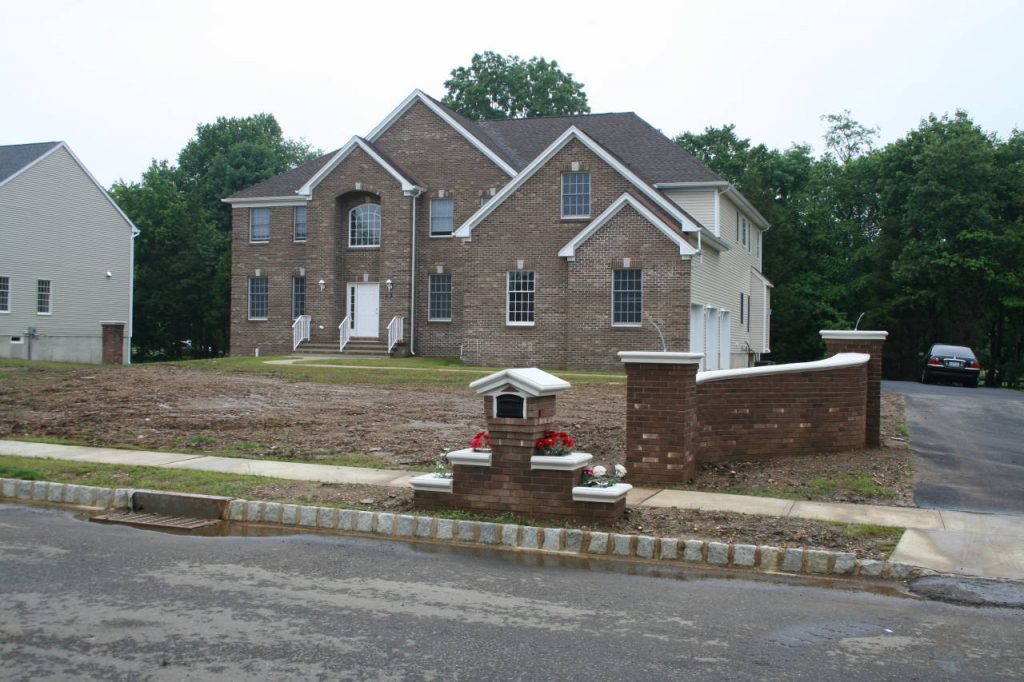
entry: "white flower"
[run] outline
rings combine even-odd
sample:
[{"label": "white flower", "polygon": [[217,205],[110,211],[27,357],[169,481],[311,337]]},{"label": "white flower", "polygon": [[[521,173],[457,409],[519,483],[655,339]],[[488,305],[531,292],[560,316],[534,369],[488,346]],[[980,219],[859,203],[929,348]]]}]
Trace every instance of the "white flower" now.
[{"label": "white flower", "polygon": [[615,474],[616,476],[621,477],[625,476],[627,472],[626,468],[620,464],[616,464],[614,468]]},{"label": "white flower", "polygon": [[598,477],[607,475],[607,470],[604,466],[598,465],[593,468],[593,475]]}]

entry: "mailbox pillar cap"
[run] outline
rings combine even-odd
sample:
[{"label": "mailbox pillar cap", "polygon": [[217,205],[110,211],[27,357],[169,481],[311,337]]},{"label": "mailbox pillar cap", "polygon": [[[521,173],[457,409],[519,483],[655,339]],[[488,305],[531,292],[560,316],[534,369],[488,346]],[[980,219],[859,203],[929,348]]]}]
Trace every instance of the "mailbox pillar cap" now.
[{"label": "mailbox pillar cap", "polygon": [[494,395],[514,390],[531,397],[537,397],[553,395],[570,388],[570,383],[538,368],[509,368],[471,382],[468,386],[481,395]]}]

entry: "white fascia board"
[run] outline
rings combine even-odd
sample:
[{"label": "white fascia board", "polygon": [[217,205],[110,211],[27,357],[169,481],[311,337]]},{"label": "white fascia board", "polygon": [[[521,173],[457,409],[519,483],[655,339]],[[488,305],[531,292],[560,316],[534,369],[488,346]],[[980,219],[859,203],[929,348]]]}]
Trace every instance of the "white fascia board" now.
[{"label": "white fascia board", "polygon": [[654,187],[658,189],[691,189],[724,188],[729,187],[730,183],[723,180],[721,181],[705,181],[683,182],[654,183]]},{"label": "white fascia board", "polygon": [[290,206],[301,206],[306,205],[309,201],[311,197],[303,196],[285,196],[281,197],[263,197],[224,199],[220,201],[230,204],[233,208],[252,208],[267,207]]},{"label": "white fascia board", "polygon": [[[138,232],[138,228],[134,224],[117,204],[106,190],[79,159],[65,142],[62,142],[53,149],[40,157],[37,161],[41,160],[57,149],[64,148],[74,161],[114,208],[120,216],[124,219],[131,229],[133,236]],[[26,169],[35,163],[34,162],[25,168]]]},{"label": "white fascia board", "polygon": [[696,383],[702,383],[739,378],[816,371],[825,371],[859,366],[867,364],[870,360],[870,356],[862,353],[840,353],[829,358],[817,361],[731,369],[697,372]]},{"label": "white fascia board", "polygon": [[357,148],[361,149],[396,180],[400,183],[403,192],[411,192],[422,189],[403,176],[400,172],[387,162],[359,136],[353,136],[335,155],[330,161],[326,164],[296,192],[299,196],[311,197],[314,189],[320,182]]},{"label": "white fascia board", "polygon": [[575,126],[571,126],[554,141],[517,175],[455,231],[454,236],[465,239],[469,239],[474,228],[542,167],[572,139],[576,139],[589,149],[652,200],[680,223],[680,229],[684,232],[698,232],[700,227],[673,203],[645,182],[595,141]]},{"label": "white fascia board", "polygon": [[461,135],[510,177],[514,177],[517,173],[511,166],[441,108],[433,100],[420,90],[416,89],[367,135],[366,139],[373,143],[417,101],[422,103]]},{"label": "white fascia board", "polygon": [[758,227],[764,231],[769,230],[771,226],[761,213],[739,192],[735,185],[730,185],[722,191],[722,195],[727,195],[745,212],[750,215],[753,221]]},{"label": "white fascia board", "polygon": [[769,280],[762,274],[755,269],[751,268],[751,272],[768,288],[774,288],[773,283]]},{"label": "white fascia board", "polygon": [[718,252],[731,250],[731,245],[727,242],[706,228],[702,228],[701,232],[703,243],[707,244],[709,247]]},{"label": "white fascia board", "polygon": [[696,255],[697,250],[684,239],[681,235],[633,197],[624,193],[588,225],[570,240],[558,253],[559,257],[574,258],[576,249],[594,234],[628,204],[644,218],[671,240],[678,245],[681,258]]}]

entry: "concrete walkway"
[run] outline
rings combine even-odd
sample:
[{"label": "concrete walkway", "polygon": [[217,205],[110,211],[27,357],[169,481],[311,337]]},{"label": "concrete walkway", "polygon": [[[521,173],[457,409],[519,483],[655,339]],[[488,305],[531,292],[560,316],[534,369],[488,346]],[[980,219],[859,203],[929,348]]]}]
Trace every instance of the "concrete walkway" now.
[{"label": "concrete walkway", "polygon": [[[988,578],[1024,580],[1024,516],[992,514],[889,506],[815,502],[665,489],[634,488],[627,497],[629,505],[741,513],[848,523],[887,525],[907,528],[891,560],[944,572]],[[61,445],[0,440],[0,455],[8,455],[113,464],[178,468],[225,473],[274,477],[291,480],[407,487],[409,478],[419,473],[398,470],[337,466],[209,456],[191,454]]]}]

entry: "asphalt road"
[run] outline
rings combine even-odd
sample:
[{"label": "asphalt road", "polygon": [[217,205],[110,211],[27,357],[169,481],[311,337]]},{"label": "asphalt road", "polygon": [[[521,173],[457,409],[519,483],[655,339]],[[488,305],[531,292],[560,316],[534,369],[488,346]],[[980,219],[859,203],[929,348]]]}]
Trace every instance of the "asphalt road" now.
[{"label": "asphalt road", "polygon": [[1024,393],[1008,390],[884,381],[882,389],[906,395],[908,427],[915,468],[914,494],[917,505],[924,507],[996,513],[1024,514]]},{"label": "asphalt road", "polygon": [[339,536],[189,537],[87,523],[62,510],[0,504],[0,677],[6,680],[324,679],[339,680],[654,680],[709,679],[866,680],[1018,679],[1024,664],[1024,611],[963,607],[863,589],[858,583],[772,579],[668,569],[659,577],[643,564],[580,560]]}]

